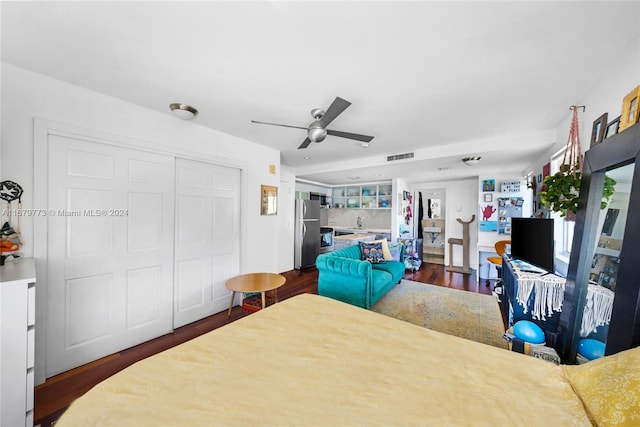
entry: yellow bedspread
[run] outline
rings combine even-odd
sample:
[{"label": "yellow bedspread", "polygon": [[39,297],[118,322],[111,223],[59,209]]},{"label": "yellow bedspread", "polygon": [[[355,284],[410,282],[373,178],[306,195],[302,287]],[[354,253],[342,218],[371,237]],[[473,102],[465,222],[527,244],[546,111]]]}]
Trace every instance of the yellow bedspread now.
[{"label": "yellow bedspread", "polygon": [[561,367],[527,356],[426,329],[317,295],[306,294],[291,298],[174,348],[139,362],[99,384],[71,405],[56,426],[136,426],[149,425],[172,426],[217,425],[390,426],[434,425],[539,426],[591,425],[580,401],[567,381]]}]

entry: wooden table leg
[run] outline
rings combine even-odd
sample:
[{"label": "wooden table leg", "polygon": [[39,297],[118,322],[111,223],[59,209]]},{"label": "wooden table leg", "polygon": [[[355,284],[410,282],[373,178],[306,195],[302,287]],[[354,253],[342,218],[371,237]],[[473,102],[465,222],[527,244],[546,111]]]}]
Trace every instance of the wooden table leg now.
[{"label": "wooden table leg", "polygon": [[229,306],[228,317],[230,317],[232,308],[235,295],[235,291],[232,291],[231,299],[230,302]]},{"label": "wooden table leg", "polygon": [[261,292],[262,302],[262,309],[266,308],[266,295],[265,297],[266,292],[264,291]]}]

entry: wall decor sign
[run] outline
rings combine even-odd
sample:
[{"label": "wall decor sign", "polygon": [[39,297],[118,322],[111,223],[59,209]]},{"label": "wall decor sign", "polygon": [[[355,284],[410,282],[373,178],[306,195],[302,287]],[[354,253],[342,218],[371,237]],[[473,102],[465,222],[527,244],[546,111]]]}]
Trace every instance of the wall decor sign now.
[{"label": "wall decor sign", "polygon": [[520,190],[520,181],[503,181],[501,184],[501,191],[504,192],[519,192]]},{"label": "wall decor sign", "polygon": [[592,127],[591,140],[590,147],[593,147],[603,141],[605,136],[605,132],[607,127],[608,113],[604,113],[594,121]]},{"label": "wall decor sign", "polygon": [[606,139],[618,133],[620,120],[621,120],[621,116],[618,116],[617,118],[608,123],[605,133],[605,137],[604,138]]},{"label": "wall decor sign", "polygon": [[484,194],[484,202],[489,203],[493,201],[493,195],[489,193],[488,194]]},{"label": "wall decor sign", "polygon": [[278,187],[273,186],[261,185],[261,215],[277,215],[277,201]]},{"label": "wall decor sign", "polygon": [[632,126],[638,122],[640,114],[639,102],[640,96],[640,85],[639,85],[626,95],[623,100],[622,111],[619,125],[618,132],[621,132],[626,129]]}]

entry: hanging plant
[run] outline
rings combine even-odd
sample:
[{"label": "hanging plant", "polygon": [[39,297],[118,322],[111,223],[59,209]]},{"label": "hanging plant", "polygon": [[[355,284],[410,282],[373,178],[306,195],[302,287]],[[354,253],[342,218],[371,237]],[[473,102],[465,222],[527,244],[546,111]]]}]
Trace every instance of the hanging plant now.
[{"label": "hanging plant", "polygon": [[[562,165],[559,172],[553,175],[547,176],[544,180],[545,191],[540,192],[541,201],[544,206],[555,212],[560,212],[562,217],[575,215],[578,208],[578,200],[581,181],[581,172],[570,173],[570,169],[568,165]],[[601,204],[601,209],[605,209],[615,191],[615,187],[616,181],[608,176],[605,176],[604,186]]]},{"label": "hanging plant", "polygon": [[[559,170],[556,174],[545,177],[543,189],[540,193],[541,203],[546,207],[555,212],[560,212],[562,217],[574,218],[578,208],[578,201],[581,182],[582,162],[582,158],[579,134],[579,127],[577,109],[580,107],[572,106],[573,116],[568,140],[562,163]],[[616,181],[606,175],[601,203],[601,209],[606,208],[611,197],[615,192],[614,188]]]}]

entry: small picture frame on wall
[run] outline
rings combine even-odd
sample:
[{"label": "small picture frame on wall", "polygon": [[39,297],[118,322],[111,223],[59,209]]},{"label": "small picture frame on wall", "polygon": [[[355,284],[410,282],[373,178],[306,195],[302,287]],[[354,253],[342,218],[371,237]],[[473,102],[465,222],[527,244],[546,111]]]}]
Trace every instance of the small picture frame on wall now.
[{"label": "small picture frame on wall", "polygon": [[638,105],[640,101],[640,85],[639,85],[626,95],[623,100],[622,111],[619,124],[618,131],[619,133],[637,123],[640,116],[640,106]]},{"label": "small picture frame on wall", "polygon": [[608,113],[604,113],[598,118],[593,122],[590,147],[594,147],[596,145],[600,143],[604,140],[605,132],[607,128]]},{"label": "small picture frame on wall", "polygon": [[265,185],[261,185],[261,215],[277,215],[277,203],[278,187]]},{"label": "small picture frame on wall", "polygon": [[488,194],[484,194],[484,202],[489,203],[493,201],[493,195],[489,193]]},{"label": "small picture frame on wall", "polygon": [[610,122],[607,126],[605,133],[604,139],[606,139],[618,133],[619,125],[621,117],[622,116],[618,116],[617,118]]}]

